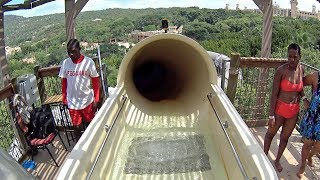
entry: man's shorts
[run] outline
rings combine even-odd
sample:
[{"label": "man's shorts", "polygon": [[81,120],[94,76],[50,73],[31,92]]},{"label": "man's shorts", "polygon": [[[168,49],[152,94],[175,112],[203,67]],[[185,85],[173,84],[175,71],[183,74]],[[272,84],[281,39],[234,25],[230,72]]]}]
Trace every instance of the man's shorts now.
[{"label": "man's shorts", "polygon": [[85,108],[80,110],[70,109],[69,108],[69,113],[71,117],[72,123],[75,126],[77,126],[81,124],[83,118],[86,122],[91,122],[94,117],[95,113],[93,110],[93,103],[92,103]]}]

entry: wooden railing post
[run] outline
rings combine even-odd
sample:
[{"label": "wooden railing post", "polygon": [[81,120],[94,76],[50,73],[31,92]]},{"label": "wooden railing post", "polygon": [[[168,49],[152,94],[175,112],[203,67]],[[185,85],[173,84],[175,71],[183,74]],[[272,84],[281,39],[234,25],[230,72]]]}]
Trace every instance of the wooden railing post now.
[{"label": "wooden railing post", "polygon": [[41,103],[43,103],[46,98],[45,87],[43,77],[41,77],[39,72],[40,66],[38,65],[34,67],[34,75],[36,76],[37,84],[39,92]]},{"label": "wooden railing post", "polygon": [[12,80],[11,78],[11,83],[13,87],[13,91],[14,93],[18,93],[19,92],[17,78],[13,78]]},{"label": "wooden railing post", "polygon": [[234,103],[236,93],[238,78],[240,63],[240,54],[231,54],[231,59],[229,73],[229,77],[227,87],[227,94],[226,94],[232,103]]}]

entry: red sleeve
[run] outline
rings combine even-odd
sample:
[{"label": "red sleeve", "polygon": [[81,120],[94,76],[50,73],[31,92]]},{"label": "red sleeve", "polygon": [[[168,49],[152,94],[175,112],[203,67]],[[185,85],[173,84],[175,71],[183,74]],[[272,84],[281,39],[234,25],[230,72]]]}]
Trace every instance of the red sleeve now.
[{"label": "red sleeve", "polygon": [[62,100],[63,104],[67,104],[67,78],[62,78]]},{"label": "red sleeve", "polygon": [[100,94],[99,89],[100,91],[100,81],[99,77],[94,77],[90,78],[92,79],[92,87],[94,92],[94,96],[95,102],[99,102]]}]

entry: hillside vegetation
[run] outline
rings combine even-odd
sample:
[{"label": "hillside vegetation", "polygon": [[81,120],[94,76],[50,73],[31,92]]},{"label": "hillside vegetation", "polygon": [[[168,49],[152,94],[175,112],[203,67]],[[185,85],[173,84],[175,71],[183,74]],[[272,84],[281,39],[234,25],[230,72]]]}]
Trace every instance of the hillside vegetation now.
[{"label": "hillside vegetation", "polygon": [[[108,81],[113,87],[116,82],[117,71],[124,55],[124,50],[115,45],[108,45],[110,38],[116,38],[120,40],[131,40],[127,34],[135,30],[155,30],[160,29],[161,19],[168,18],[171,25],[183,26],[183,34],[196,40],[206,49],[212,51],[228,55],[234,52],[238,52],[243,56],[259,56],[260,52],[262,32],[262,15],[254,13],[234,10],[214,9],[200,9],[196,7],[188,8],[169,8],[147,9],[110,9],[98,11],[83,12],[76,18],[76,35],[79,40],[85,42],[101,44],[101,51],[104,55],[103,62],[107,64],[108,70]],[[42,66],[48,66],[58,64],[67,56],[66,52],[65,41],[66,37],[65,33],[64,14],[50,15],[26,18],[12,15],[5,16],[5,31],[6,45],[12,47],[20,46],[22,50],[8,57],[11,77],[33,72],[33,66],[39,64]],[[306,20],[294,19],[286,17],[274,17],[273,26],[272,53],[272,57],[286,57],[286,49],[289,43],[294,42],[300,44],[302,48],[302,57],[303,61],[316,67],[318,66],[318,62],[320,43],[320,21],[313,19]],[[26,58],[35,58],[35,64],[27,64],[22,60]],[[97,51],[89,51],[84,53],[90,56]]]}]

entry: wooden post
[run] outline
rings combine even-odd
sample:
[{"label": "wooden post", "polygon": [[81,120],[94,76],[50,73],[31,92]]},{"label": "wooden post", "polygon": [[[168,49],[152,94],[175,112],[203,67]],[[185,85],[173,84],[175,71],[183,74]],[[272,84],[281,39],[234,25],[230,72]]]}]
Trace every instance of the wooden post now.
[{"label": "wooden post", "polygon": [[[269,58],[271,54],[272,29],[272,25],[273,9],[272,0],[254,0],[254,1],[258,6],[263,13],[263,33],[262,42],[261,53],[261,57],[265,58]],[[253,111],[253,115],[256,119],[260,119],[263,118],[260,110],[264,108],[267,87],[268,73],[268,69],[266,68],[260,68],[260,72],[259,73],[257,90],[256,99],[256,103]]]},{"label": "wooden post", "polygon": [[1,74],[2,84],[1,82],[1,87],[5,87],[6,85],[10,83],[10,80],[8,68],[8,64],[6,58],[5,44],[4,29],[4,12],[2,8],[2,6],[0,6],[0,58]]},{"label": "wooden post", "polygon": [[231,102],[234,103],[234,99],[235,99],[237,85],[238,79],[239,70],[240,66],[240,54],[231,54],[231,58],[229,74],[229,78],[227,86],[227,93],[226,93]]},{"label": "wooden post", "polygon": [[75,0],[65,0],[65,21],[66,31],[67,43],[70,39],[75,38],[75,21],[74,12],[73,8],[75,3]]},{"label": "wooden post", "polygon": [[13,88],[13,92],[16,93],[20,92],[19,91],[18,87],[19,89],[17,82],[18,84],[17,79],[18,78],[13,78],[12,80],[11,78],[11,83]]},{"label": "wooden post", "polygon": [[34,67],[34,75],[36,76],[37,84],[39,92],[41,103],[43,103],[44,102],[46,98],[45,87],[43,77],[41,77],[39,72],[40,66],[38,65]]},{"label": "wooden post", "polygon": [[65,13],[66,25],[67,41],[67,43],[70,39],[75,38],[75,20],[78,15],[88,1],[89,0],[77,0],[75,3],[75,0],[65,0]]}]

